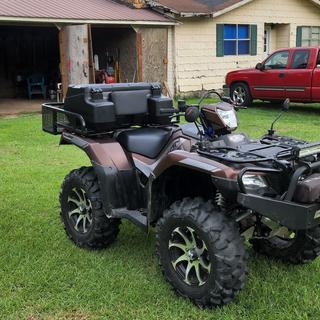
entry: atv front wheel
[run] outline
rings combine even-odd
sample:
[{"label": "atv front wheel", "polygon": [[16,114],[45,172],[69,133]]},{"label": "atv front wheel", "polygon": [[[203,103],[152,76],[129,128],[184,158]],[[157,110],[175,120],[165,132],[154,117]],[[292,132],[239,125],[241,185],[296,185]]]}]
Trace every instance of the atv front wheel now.
[{"label": "atv front wheel", "polygon": [[310,262],[317,258],[320,254],[320,226],[306,231],[291,232],[289,237],[285,237],[275,236],[268,239],[253,239],[250,241],[253,245],[253,249],[259,253],[270,257],[282,260],[284,262],[294,264],[305,264]]},{"label": "atv front wheel", "polygon": [[244,286],[246,275],[246,261],[247,255],[242,238],[235,223],[224,215],[216,210],[211,202],[207,202],[199,198],[192,199],[186,198],[181,201],[175,202],[169,209],[165,211],[157,226],[157,253],[159,257],[161,269],[165,277],[179,295],[190,299],[197,305],[203,307],[211,307],[223,305],[230,302]]},{"label": "atv front wheel", "polygon": [[120,219],[107,219],[102,203],[100,189],[93,167],[83,167],[79,169],[74,170],[67,175],[62,185],[60,195],[61,217],[64,224],[65,230],[69,238],[78,246],[89,249],[102,249],[114,242],[119,232]]}]

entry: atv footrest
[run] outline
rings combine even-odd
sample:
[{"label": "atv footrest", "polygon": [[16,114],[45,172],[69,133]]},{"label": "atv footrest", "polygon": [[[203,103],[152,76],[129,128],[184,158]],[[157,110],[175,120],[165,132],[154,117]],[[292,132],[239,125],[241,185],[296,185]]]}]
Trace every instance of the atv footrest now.
[{"label": "atv footrest", "polygon": [[147,217],[143,215],[142,214],[140,211],[130,210],[125,209],[127,208],[122,208],[118,209],[114,209],[113,211],[112,218],[124,218],[129,220],[133,223],[139,227],[144,231],[147,232],[148,228]]},{"label": "atv footrest", "polygon": [[265,197],[250,194],[238,193],[238,202],[245,207],[254,211],[275,221],[291,230],[304,230],[309,229],[320,224],[320,203],[309,204],[305,205],[289,201],[283,201]]}]

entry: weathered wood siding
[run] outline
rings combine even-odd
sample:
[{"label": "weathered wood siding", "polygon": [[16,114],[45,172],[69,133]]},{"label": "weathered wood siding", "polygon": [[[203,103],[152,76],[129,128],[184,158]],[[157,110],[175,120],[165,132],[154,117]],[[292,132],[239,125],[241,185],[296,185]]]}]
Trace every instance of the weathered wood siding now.
[{"label": "weathered wood siding", "polygon": [[[277,30],[276,39],[272,38],[272,43],[279,47],[296,45],[296,30],[297,26],[320,26],[320,9],[307,0],[254,0],[254,1],[221,16],[214,19],[204,18],[192,19],[184,19],[182,25],[176,26],[175,31],[175,66],[176,92],[186,93],[201,90],[203,87],[208,89],[213,88],[218,89],[222,87],[227,72],[234,69],[252,67],[258,62],[264,59],[263,47],[264,41],[264,27],[265,23],[270,23],[275,24]],[[216,24],[227,24],[225,23],[238,24],[256,24],[258,28],[257,55],[232,56],[216,57]],[[284,24],[282,27],[278,24]]]},{"label": "weathered wood siding", "polygon": [[148,82],[162,82],[167,81],[167,66],[168,62],[167,49],[168,33],[167,28],[142,28],[138,31],[141,33],[142,45],[142,80]]}]

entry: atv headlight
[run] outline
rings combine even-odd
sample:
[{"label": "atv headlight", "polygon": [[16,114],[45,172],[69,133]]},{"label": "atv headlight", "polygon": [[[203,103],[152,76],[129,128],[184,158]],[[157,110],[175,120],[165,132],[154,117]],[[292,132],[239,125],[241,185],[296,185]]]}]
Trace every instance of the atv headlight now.
[{"label": "atv headlight", "polygon": [[220,109],[217,109],[217,112],[222,120],[223,120],[227,127],[231,129],[232,130],[236,129],[238,125],[237,120],[236,114],[234,110],[228,110],[228,111]]},{"label": "atv headlight", "polygon": [[244,175],[242,179],[242,181],[245,187],[247,193],[255,193],[262,194],[266,191],[268,190],[268,184],[264,177],[260,175]]}]

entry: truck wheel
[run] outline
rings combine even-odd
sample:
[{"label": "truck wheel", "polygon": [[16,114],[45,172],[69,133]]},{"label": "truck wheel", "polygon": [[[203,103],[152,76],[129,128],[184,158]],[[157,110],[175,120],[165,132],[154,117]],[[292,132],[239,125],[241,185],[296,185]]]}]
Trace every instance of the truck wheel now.
[{"label": "truck wheel", "polygon": [[320,254],[320,227],[318,227],[305,231],[292,232],[288,237],[283,237],[275,236],[271,238],[267,239],[253,239],[250,241],[253,245],[253,249],[259,253],[270,257],[282,260],[284,262],[294,264],[305,264],[310,262],[317,258]]},{"label": "truck wheel", "polygon": [[248,106],[252,103],[252,99],[249,87],[244,83],[238,82],[239,83],[235,83],[231,86],[230,95],[231,99],[239,106]]},{"label": "truck wheel", "polygon": [[114,242],[119,232],[119,228],[120,220],[107,218],[102,202],[99,184],[93,168],[91,167],[83,167],[72,171],[66,176],[61,188],[60,196],[61,216],[65,230],[69,238],[79,247],[90,249],[102,249]]},{"label": "truck wheel", "polygon": [[171,284],[178,295],[188,298],[197,305],[203,307],[210,307],[219,306],[229,303],[244,286],[247,270],[246,263],[247,255],[242,238],[235,223],[220,212],[215,209],[211,202],[206,202],[200,198],[191,199],[187,198],[172,204],[170,208],[166,210],[157,225],[157,253],[159,257],[161,269],[167,281]]}]

